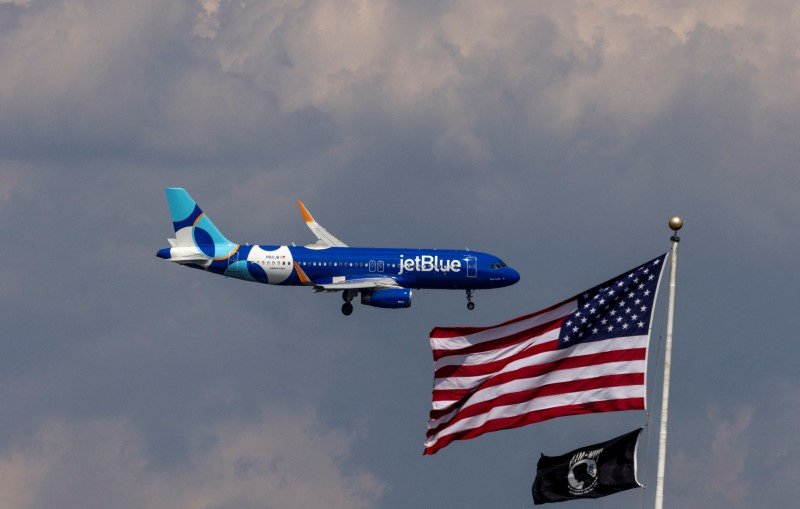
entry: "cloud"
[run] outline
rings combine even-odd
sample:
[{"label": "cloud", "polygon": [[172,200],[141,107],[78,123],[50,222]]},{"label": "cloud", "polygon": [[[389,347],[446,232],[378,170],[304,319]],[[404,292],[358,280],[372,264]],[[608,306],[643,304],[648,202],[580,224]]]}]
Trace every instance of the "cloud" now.
[{"label": "cloud", "polygon": [[52,421],[44,425],[39,432],[0,457],[0,501],[3,507],[27,508],[52,507],[83,509],[89,508],[116,507],[159,509],[244,508],[278,507],[284,508],[333,507],[362,508],[373,507],[380,498],[384,487],[382,482],[371,474],[353,469],[346,461],[353,438],[336,431],[320,431],[318,422],[311,414],[266,415],[256,422],[221,425],[198,435],[188,468],[175,471],[154,469],[148,463],[140,435],[123,420],[97,420],[83,423]]},{"label": "cloud", "polygon": [[713,438],[711,444],[711,458],[712,466],[705,484],[705,491],[712,496],[719,496],[733,502],[740,500],[748,493],[748,481],[746,477],[746,463],[751,452],[744,439],[751,426],[754,408],[739,408],[732,419],[728,420],[722,417],[718,409],[710,410],[708,419],[713,423]]},{"label": "cloud", "polygon": [[18,169],[7,163],[0,162],[0,207],[10,200],[22,182],[23,176]]},{"label": "cloud", "polygon": [[[762,397],[755,396],[755,401],[733,403],[723,411],[716,403],[708,405],[704,418],[685,422],[671,422],[671,429],[679,433],[674,442],[683,446],[668,452],[667,485],[674,497],[672,504],[689,508],[716,507],[748,508],[760,503],[768,507],[780,507],[786,503],[785,487],[791,485],[793,474],[800,466],[796,453],[800,448],[800,443],[793,430],[800,415],[797,404],[800,400],[800,392],[787,380],[772,379],[766,386],[760,388]],[[680,436],[688,429],[693,436]],[[762,394],[765,390],[770,391],[769,395]]]},{"label": "cloud", "polygon": [[[612,179],[632,195],[671,188],[677,200],[708,202],[710,221],[735,221],[766,243],[783,243],[798,205],[794,197],[800,188],[790,141],[800,136],[800,36],[795,29],[800,9],[792,2],[755,3],[743,0],[699,5],[645,1],[610,3],[579,1],[547,4],[463,2],[439,4],[349,0],[338,2],[235,2],[219,0],[112,2],[74,1],[5,6],[16,22],[0,26],[0,147],[9,159],[58,161],[59,165],[111,159],[152,163],[157,168],[181,163],[212,171],[227,167],[245,171],[237,181],[252,189],[269,172],[286,172],[295,183],[330,196],[351,193],[356,180],[364,191],[379,193],[388,175],[398,175],[396,199],[410,193],[452,207],[468,201],[480,212],[494,208],[499,199],[522,207],[529,199],[554,200],[545,188],[571,179],[578,185],[575,200],[593,199],[597,188]],[[444,196],[416,185],[422,179],[449,184]],[[486,187],[487,171],[500,168],[491,185]]]},{"label": "cloud", "polygon": [[[37,146],[47,139],[71,145],[88,136],[94,150],[103,150],[103,143],[128,151],[213,155],[233,144],[239,152],[263,154],[264,139],[271,149],[324,122],[332,122],[340,133],[338,144],[385,135],[392,126],[408,137],[414,129],[431,129],[430,145],[439,157],[481,166],[497,160],[503,149],[504,126],[513,125],[521,136],[555,137],[563,142],[581,138],[586,149],[618,150],[640,141],[637,133],[695,95],[715,114],[719,96],[729,87],[742,87],[743,97],[734,97],[736,109],[745,107],[741,119],[756,136],[768,138],[787,111],[798,112],[800,36],[794,29],[799,8],[791,2],[756,3],[743,1],[695,5],[642,1],[620,4],[584,2],[486,4],[481,2],[429,5],[353,0],[337,2],[233,2],[217,0],[188,0],[164,6],[163,2],[99,2],[82,0],[15,6],[18,23],[2,30],[0,93],[5,132],[21,131]],[[606,133],[588,135],[587,125],[602,125]]]},{"label": "cloud", "polygon": [[215,38],[219,27],[219,21],[217,17],[220,5],[220,0],[198,0],[201,6],[201,10],[197,13],[197,17],[194,29],[194,34],[204,38],[211,39]]}]

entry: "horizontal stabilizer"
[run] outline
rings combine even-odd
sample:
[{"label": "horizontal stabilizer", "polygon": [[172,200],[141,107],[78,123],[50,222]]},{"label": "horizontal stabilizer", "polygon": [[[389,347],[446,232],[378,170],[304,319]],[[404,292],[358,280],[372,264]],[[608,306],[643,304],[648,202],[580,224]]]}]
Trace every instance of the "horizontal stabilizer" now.
[{"label": "horizontal stabilizer", "polygon": [[157,253],[158,257],[182,264],[192,263],[195,264],[205,264],[210,258],[194,247],[186,246],[173,246],[175,247],[161,249]]}]

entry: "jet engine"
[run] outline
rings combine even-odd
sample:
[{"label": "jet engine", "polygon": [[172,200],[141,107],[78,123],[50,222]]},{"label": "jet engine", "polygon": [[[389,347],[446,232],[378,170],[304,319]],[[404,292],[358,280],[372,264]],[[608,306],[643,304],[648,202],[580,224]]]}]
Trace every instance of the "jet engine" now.
[{"label": "jet engine", "polygon": [[410,289],[396,288],[375,290],[369,293],[361,293],[361,304],[381,308],[405,308],[410,307],[412,293]]}]

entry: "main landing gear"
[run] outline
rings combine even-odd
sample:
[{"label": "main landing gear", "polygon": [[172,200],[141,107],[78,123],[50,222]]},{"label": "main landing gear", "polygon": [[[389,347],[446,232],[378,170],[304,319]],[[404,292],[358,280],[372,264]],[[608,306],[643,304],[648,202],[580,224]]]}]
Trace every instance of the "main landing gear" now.
[{"label": "main landing gear", "polygon": [[342,306],[342,313],[346,316],[352,315],[353,310],[353,306],[351,302],[352,298],[357,294],[357,292],[351,293],[351,291],[345,290],[342,295],[344,302]]},{"label": "main landing gear", "polygon": [[474,302],[472,302],[473,290],[471,289],[467,289],[466,292],[466,297],[468,302],[467,305],[467,309],[469,310],[473,310],[475,306]]}]

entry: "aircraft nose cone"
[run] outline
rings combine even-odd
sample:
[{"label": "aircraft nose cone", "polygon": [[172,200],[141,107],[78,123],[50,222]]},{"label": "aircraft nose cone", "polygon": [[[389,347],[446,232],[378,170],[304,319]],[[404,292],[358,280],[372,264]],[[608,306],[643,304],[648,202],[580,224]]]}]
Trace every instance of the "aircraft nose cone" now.
[{"label": "aircraft nose cone", "polygon": [[520,275],[515,269],[508,267],[508,274],[507,278],[509,282],[509,284],[513,284],[517,283],[520,279]]}]

